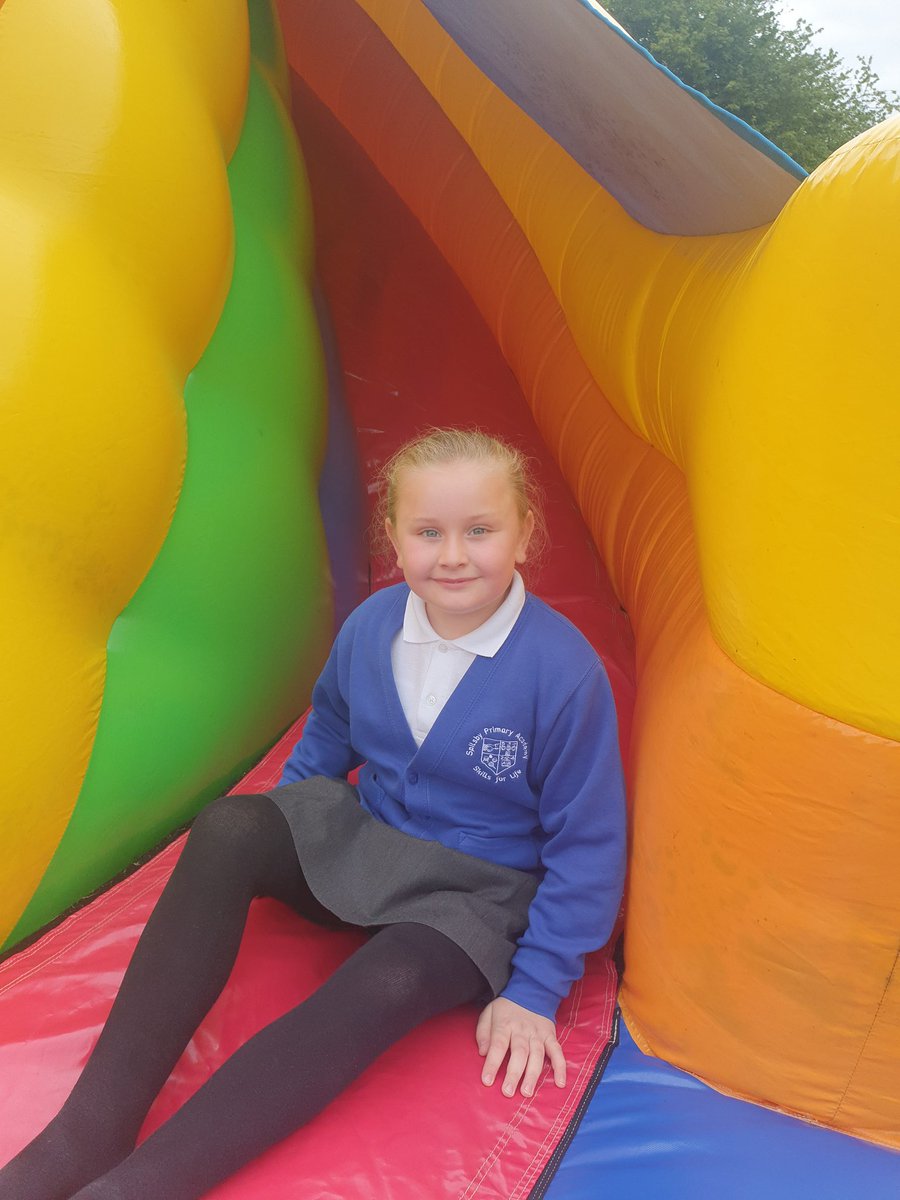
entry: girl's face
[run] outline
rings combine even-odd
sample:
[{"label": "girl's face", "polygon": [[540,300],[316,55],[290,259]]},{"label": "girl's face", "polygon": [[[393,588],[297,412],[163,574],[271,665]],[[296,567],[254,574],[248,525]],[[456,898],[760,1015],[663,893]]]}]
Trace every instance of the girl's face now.
[{"label": "girl's face", "polygon": [[395,521],[386,520],[386,529],[409,587],[424,601],[429,621],[439,636],[449,639],[463,636],[478,627],[500,607],[510,586],[516,565],[525,561],[527,545],[535,523],[530,510],[524,519],[519,516],[515,493],[504,468],[489,463],[461,460],[419,468],[405,468],[397,479]]}]

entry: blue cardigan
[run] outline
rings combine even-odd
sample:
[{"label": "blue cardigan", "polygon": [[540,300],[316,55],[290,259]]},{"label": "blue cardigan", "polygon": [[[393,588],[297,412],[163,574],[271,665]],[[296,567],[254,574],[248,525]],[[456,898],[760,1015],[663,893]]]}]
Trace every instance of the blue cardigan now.
[{"label": "blue cardigan", "polygon": [[535,874],[540,881],[503,996],[552,1019],[573,981],[582,975],[584,953],[606,943],[616,918],[624,879],[625,845],[624,793],[614,705],[604,668],[588,642],[569,621],[530,594],[512,630],[494,658],[478,656],[455,689],[421,746],[417,747],[404,715],[391,668],[391,643],[402,624],[409,588],[403,583],[373,594],[346,620],[313,692],[313,709],[301,739],[286,763],[281,784],[320,775],[339,779],[362,763],[358,787],[362,804],[373,816],[413,836],[437,840],[451,848]]}]

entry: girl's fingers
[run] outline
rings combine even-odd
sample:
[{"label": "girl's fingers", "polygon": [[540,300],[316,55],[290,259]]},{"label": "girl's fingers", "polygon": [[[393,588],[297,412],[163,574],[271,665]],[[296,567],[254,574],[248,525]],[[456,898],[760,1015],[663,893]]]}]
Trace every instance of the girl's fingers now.
[{"label": "girl's fingers", "polygon": [[476,1025],[475,1038],[478,1051],[483,1057],[486,1054],[490,1043],[490,1037],[492,1018],[490,1006],[484,1009],[480,1015]]},{"label": "girl's fingers", "polygon": [[565,1057],[560,1043],[554,1038],[548,1038],[545,1044],[546,1051],[553,1073],[556,1086],[565,1087],[567,1072]]},{"label": "girl's fingers", "polygon": [[482,1082],[488,1086],[492,1085],[505,1056],[509,1043],[509,1034],[498,1031],[493,1034],[482,1073]]},{"label": "girl's fingers", "polygon": [[482,1082],[488,1087],[494,1083],[507,1055],[509,1056],[502,1086],[503,1095],[512,1097],[521,1085],[522,1096],[532,1096],[545,1063],[549,1063],[557,1086],[564,1087],[566,1082],[566,1063],[562,1048],[556,1038],[554,1024],[543,1018],[509,1024],[503,1019],[504,1013],[497,1019],[494,1002],[483,1010],[476,1025],[476,1042],[480,1054],[485,1057],[482,1073]]},{"label": "girl's fingers", "polygon": [[537,1037],[531,1037],[530,1050],[521,1089],[523,1096],[529,1097],[533,1095],[536,1084],[544,1064],[545,1048],[543,1041]]},{"label": "girl's fingers", "polygon": [[506,1075],[502,1089],[504,1095],[509,1096],[514,1095],[529,1058],[530,1048],[530,1040],[521,1034],[514,1034],[510,1042],[510,1055]]}]

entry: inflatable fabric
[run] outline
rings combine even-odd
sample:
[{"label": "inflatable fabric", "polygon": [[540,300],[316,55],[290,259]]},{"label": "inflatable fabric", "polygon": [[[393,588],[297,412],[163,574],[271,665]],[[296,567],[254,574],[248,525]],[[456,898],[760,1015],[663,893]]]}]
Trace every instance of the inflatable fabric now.
[{"label": "inflatable fabric", "polygon": [[623,1022],[618,1024],[618,1046],[613,1050],[600,1087],[546,1195],[546,1200],[593,1200],[602,1195],[624,1195],[630,1200],[693,1200],[727,1196],[728,1200],[807,1200],[843,1200],[861,1193],[882,1200],[895,1196],[900,1185],[900,1153],[721,1094],[661,1060],[642,1054]]},{"label": "inflatable fabric", "polygon": [[[367,474],[436,408],[449,420],[469,425],[490,402],[491,427],[516,440],[535,461],[552,534],[552,549],[531,583],[582,625],[602,650],[617,700],[624,751],[633,696],[633,646],[628,622],[598,562],[586,530],[555,464],[549,460],[520,390],[470,298],[417,222],[335,119],[298,84],[294,110],[303,135],[316,208],[322,290],[334,315],[334,340],[346,373],[346,397]],[[404,1040],[313,1123],[214,1191],[217,1197],[392,1197],[523,1197],[543,1194],[604,1068],[617,979],[608,955],[596,954],[559,1017],[570,1082],[562,1091],[546,1077],[530,1101],[481,1087],[473,1036],[477,1010],[464,1007]],[[25,1143],[55,1109],[91,1046],[136,938],[179,850],[177,842],[0,967],[0,1077],[28,1082],[0,1092],[0,1163]],[[200,1027],[147,1120],[145,1134],[166,1118],[239,1043],[313,989],[360,942],[357,933],[327,934],[272,902],[253,905],[238,961],[224,994]],[[272,786],[299,730],[294,728],[234,790],[251,791]],[[374,586],[396,580],[394,563],[373,562]]]},{"label": "inflatable fabric", "polygon": [[273,77],[262,62],[249,60],[247,16],[241,4],[140,6],[12,0],[2,10],[0,201],[4,206],[0,284],[4,368],[0,400],[7,463],[3,491],[4,548],[0,559],[7,714],[3,724],[5,784],[0,816],[0,926],[13,942],[110,877],[216,794],[285,727],[306,697],[332,626],[316,486],[324,433],[324,379],[308,282],[312,258],[309,196]]},{"label": "inflatable fabric", "polygon": [[[402,199],[479,310],[579,508],[635,635],[636,694],[628,763],[633,818],[622,1005],[636,1045],[730,1092],[884,1144],[900,1146],[900,991],[896,860],[900,836],[900,629],[897,624],[900,421],[893,356],[900,246],[895,229],[900,120],[889,121],[844,147],[808,179],[763,139],[688,92],[589,4],[498,1],[284,0],[278,9],[286,56],[266,5],[254,5],[254,66],[241,4],[134,5],[8,0],[3,10],[0,196],[9,214],[3,244],[4,444],[14,446],[1,570],[12,686],[2,848],[8,918],[21,936],[187,815],[296,712],[327,641],[323,550],[313,487],[321,448],[321,365],[307,288],[306,194],[277,98],[291,69],[298,126],[340,126]],[[412,359],[428,379],[414,331],[391,326],[388,277],[347,274],[329,301],[339,338],[364,311],[381,372],[341,354],[347,383],[370,403],[356,424],[376,430],[398,401],[393,368]],[[237,344],[268,366],[271,334],[290,365],[241,379],[232,407],[224,400]],[[490,415],[492,378],[451,376],[472,398],[460,419]],[[204,620],[242,576],[253,581],[222,626]],[[422,422],[447,419],[439,387],[422,387]],[[236,412],[229,460],[200,413],[214,421]],[[213,391],[193,416],[190,384],[209,360]],[[240,302],[242,220],[248,227],[248,301]],[[329,262],[329,212],[320,207],[319,256]],[[197,422],[197,512],[187,504]],[[265,409],[260,380],[287,388]],[[595,595],[572,615],[589,623],[600,602]],[[305,348],[288,330],[311,329]]]},{"label": "inflatable fabric", "polygon": [[[750,229],[686,234],[651,231],[627,210],[461,51],[424,3],[335,2],[282,5],[290,65],[342,121],[419,218],[471,292],[523,388],[549,448],[564,470],[636,633],[638,685],[631,764],[634,818],[623,1005],[638,1044],[730,1091],[875,1139],[897,1144],[898,896],[893,865],[898,843],[898,632],[890,600],[898,583],[896,458],[900,437],[890,346],[897,313],[891,279],[900,251],[891,231],[900,122],[890,122],[844,148],[799,188],[795,171],[767,191],[768,220]],[[615,30],[579,6],[563,6],[574,38],[590,16],[598,55],[644,57]],[[710,142],[711,166],[697,177],[698,204],[736,173]],[[656,225],[666,220],[665,190],[684,183],[661,170]],[[772,164],[766,149],[742,136],[736,154]],[[708,108],[689,135],[702,144]]]}]

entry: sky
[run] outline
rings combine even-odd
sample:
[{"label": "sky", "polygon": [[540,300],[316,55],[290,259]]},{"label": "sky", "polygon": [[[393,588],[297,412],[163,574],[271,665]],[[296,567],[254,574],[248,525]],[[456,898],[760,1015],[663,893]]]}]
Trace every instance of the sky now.
[{"label": "sky", "polygon": [[790,28],[800,17],[822,31],[814,41],[823,49],[834,49],[850,68],[856,66],[856,56],[870,57],[883,89],[900,92],[900,4],[895,0],[781,0],[782,24]]}]

